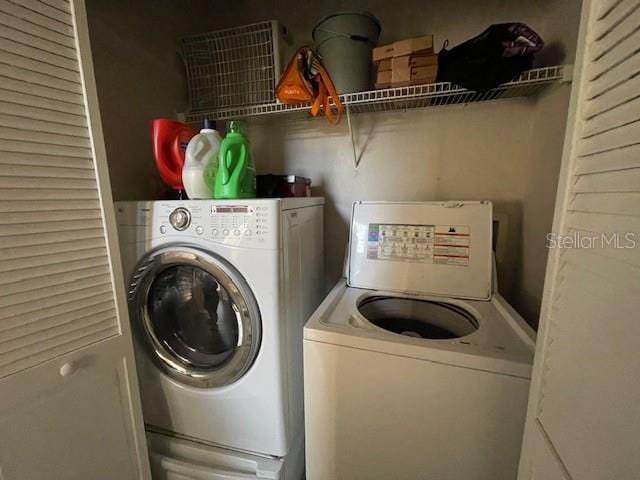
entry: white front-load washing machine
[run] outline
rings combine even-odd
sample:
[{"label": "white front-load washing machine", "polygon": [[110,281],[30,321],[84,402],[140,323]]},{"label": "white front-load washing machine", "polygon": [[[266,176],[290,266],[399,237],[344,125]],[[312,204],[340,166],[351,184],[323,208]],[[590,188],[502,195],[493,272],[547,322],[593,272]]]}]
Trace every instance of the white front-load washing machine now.
[{"label": "white front-load washing machine", "polygon": [[450,480],[514,480],[516,476],[529,387],[535,337],[533,331],[494,289],[492,250],[492,205],[486,202],[401,203],[358,202],[353,205],[347,277],[339,282],[309,320],[304,329],[305,418],[308,480],[406,480],[427,479]]},{"label": "white front-load washing machine", "polygon": [[302,341],[304,323],[320,302],[323,294],[323,198],[296,198],[222,201],[185,201],[117,202],[116,207],[121,251],[127,279],[130,311],[144,419],[148,430],[151,461],[155,478],[259,478],[300,480],[304,465]]}]

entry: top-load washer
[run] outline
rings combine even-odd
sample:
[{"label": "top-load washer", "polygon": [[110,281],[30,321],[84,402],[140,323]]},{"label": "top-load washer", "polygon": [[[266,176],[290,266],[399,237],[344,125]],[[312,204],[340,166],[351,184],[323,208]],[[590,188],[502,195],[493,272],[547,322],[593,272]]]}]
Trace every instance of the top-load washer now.
[{"label": "top-load washer", "polygon": [[358,202],[353,205],[347,275],[334,288],[305,326],[304,340],[307,473],[308,480],[363,479],[515,480],[524,424],[535,338],[533,331],[493,288],[492,231],[492,205],[488,202],[398,203]]},{"label": "top-load washer", "polygon": [[[183,478],[202,478],[189,470],[190,461],[211,475],[247,475],[247,465],[255,467],[255,478],[286,478],[298,478],[303,468],[302,336],[304,323],[323,297],[323,198],[241,200],[125,202],[116,203],[121,251],[129,289],[129,304],[145,422],[154,437],[149,441],[152,463],[159,478],[171,478],[169,470]],[[197,441],[201,446],[185,446],[184,439]],[[166,444],[173,437],[182,437],[181,443]],[[220,451],[207,451],[205,446],[222,447]]]}]

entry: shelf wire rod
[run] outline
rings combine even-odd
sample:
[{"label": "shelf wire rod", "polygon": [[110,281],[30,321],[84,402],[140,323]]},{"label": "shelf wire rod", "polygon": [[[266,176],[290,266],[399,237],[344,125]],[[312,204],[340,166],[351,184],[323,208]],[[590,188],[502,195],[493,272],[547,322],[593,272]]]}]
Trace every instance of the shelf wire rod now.
[{"label": "shelf wire rod", "polygon": [[360,161],[358,157],[355,142],[352,124],[351,117],[351,110],[348,102],[345,106],[347,121],[349,132],[352,149],[353,157],[353,166],[355,171],[357,172]]}]

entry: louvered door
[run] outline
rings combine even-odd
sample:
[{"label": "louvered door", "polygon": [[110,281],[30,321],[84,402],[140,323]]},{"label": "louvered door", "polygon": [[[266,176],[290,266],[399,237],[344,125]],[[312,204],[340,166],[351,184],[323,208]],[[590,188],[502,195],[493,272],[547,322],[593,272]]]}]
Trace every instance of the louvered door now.
[{"label": "louvered door", "polygon": [[549,259],[534,371],[519,478],[547,480],[636,480],[640,478],[640,60],[640,0],[584,1],[574,83],[553,231],[555,235],[549,238],[552,249]]},{"label": "louvered door", "polygon": [[114,219],[88,39],[85,8],[82,1],[52,0],[0,0],[0,478],[4,480],[148,478],[148,466],[128,321],[120,269]]}]

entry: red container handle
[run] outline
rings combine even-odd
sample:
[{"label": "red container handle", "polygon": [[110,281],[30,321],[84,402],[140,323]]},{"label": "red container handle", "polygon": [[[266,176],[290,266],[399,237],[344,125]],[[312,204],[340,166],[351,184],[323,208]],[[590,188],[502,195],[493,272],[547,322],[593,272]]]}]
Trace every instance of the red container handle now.
[{"label": "red container handle", "polygon": [[197,133],[193,128],[183,123],[174,120],[163,118],[155,119],[150,122],[150,130],[155,161],[159,173],[164,183],[177,190],[183,189],[182,174],[182,170],[185,159],[185,151],[188,143]]}]

